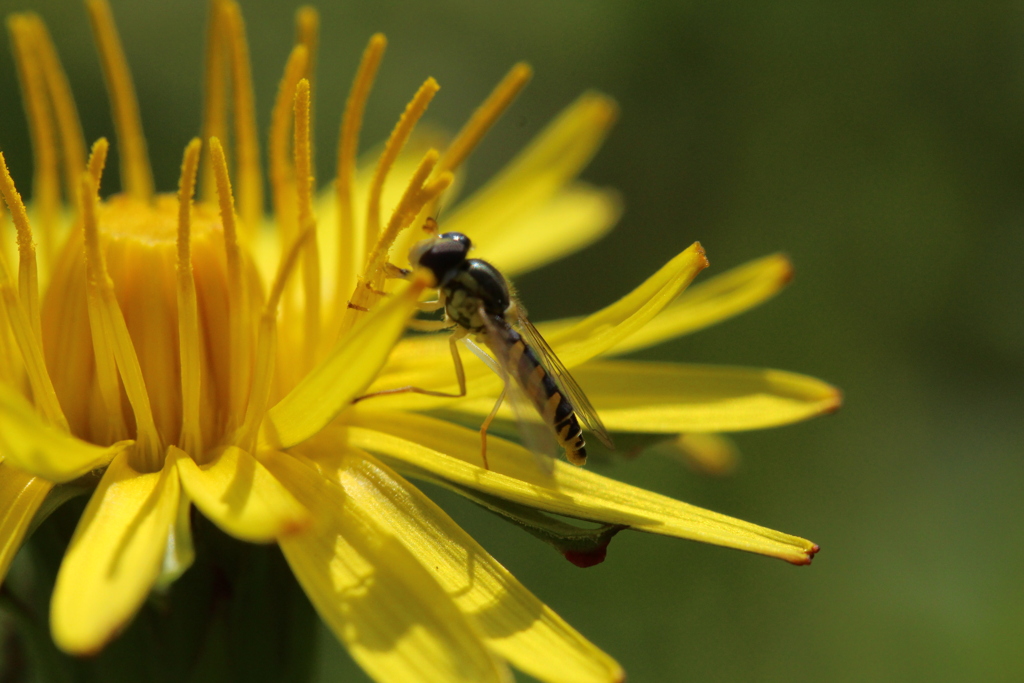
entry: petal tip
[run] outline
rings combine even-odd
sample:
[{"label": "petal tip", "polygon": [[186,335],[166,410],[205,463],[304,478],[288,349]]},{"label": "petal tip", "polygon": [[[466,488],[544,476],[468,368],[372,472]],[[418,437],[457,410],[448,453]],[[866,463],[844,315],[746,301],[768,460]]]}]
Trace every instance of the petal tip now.
[{"label": "petal tip", "polygon": [[825,404],[822,410],[822,414],[834,414],[841,408],[844,400],[844,396],[841,389],[833,387],[831,396],[826,399]]},{"label": "petal tip", "polygon": [[703,263],[700,267],[701,271],[702,270],[710,266],[710,263],[706,255],[706,251],[698,240],[692,246],[696,253],[697,253],[698,259],[702,259]]},{"label": "petal tip", "polygon": [[804,551],[805,553],[803,556],[792,559],[787,559],[787,561],[796,566],[810,566],[815,556],[820,550],[820,546],[817,544],[812,544],[809,548]]},{"label": "petal tip", "polygon": [[619,105],[612,97],[603,93],[596,91],[588,91],[584,96],[586,102],[592,109],[593,119],[599,128],[606,130],[612,126],[618,118],[619,110]]},{"label": "petal tip", "polygon": [[779,254],[780,262],[780,271],[778,277],[778,284],[780,289],[790,284],[793,280],[795,276],[795,268],[793,262],[787,254]]},{"label": "petal tip", "polygon": [[419,268],[415,271],[414,278],[410,286],[412,293],[418,294],[428,287],[435,287],[437,283],[435,277],[429,269],[425,268]]},{"label": "petal tip", "polygon": [[90,658],[99,654],[104,648],[106,641],[96,644],[91,643],[87,645],[76,643],[60,636],[57,632],[53,632],[52,635],[54,642],[61,651],[68,655],[80,658]]},{"label": "petal tip", "polygon": [[88,658],[98,656],[106,646],[120,635],[130,621],[130,617],[125,623],[118,624],[113,628],[102,628],[84,629],[80,624],[70,625],[61,620],[51,603],[50,617],[51,623],[51,636],[58,649],[68,655],[80,658]]},{"label": "petal tip", "polygon": [[277,534],[277,538],[284,538],[294,536],[303,532],[310,528],[313,522],[312,514],[306,513],[284,520],[282,523]]},{"label": "petal tip", "polygon": [[515,78],[523,80],[528,80],[532,78],[534,72],[532,66],[526,62],[519,62],[513,66],[513,74]]}]

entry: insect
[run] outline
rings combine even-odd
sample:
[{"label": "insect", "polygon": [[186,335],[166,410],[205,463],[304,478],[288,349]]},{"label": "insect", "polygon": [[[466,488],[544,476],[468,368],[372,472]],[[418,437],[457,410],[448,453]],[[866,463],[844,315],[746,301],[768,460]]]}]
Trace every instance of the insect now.
[{"label": "insect", "polygon": [[[481,427],[482,459],[486,469],[486,433],[509,390],[510,380],[514,381],[530,401],[561,447],[570,463],[581,466],[587,461],[587,453],[581,423],[607,446],[613,448],[612,441],[596,412],[577,383],[530,321],[499,270],[484,260],[466,257],[473,244],[465,234],[450,232],[434,235],[414,245],[409,254],[411,266],[427,268],[434,275],[439,296],[433,310],[443,308],[445,317],[434,329],[453,329],[450,346],[460,390],[460,394],[448,394],[412,387],[381,391],[374,395],[413,391],[426,394],[459,397],[466,396],[466,381],[456,342],[472,335],[490,349],[494,358],[470,344],[471,349],[503,379],[505,384],[493,408]],[[436,223],[431,219],[425,228],[436,233]]]}]

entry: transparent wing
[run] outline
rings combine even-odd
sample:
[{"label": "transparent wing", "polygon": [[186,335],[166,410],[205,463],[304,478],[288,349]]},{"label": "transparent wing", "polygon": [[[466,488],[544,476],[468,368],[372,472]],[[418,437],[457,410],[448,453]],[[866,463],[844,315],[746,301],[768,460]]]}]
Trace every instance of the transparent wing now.
[{"label": "transparent wing", "polygon": [[536,353],[547,371],[553,378],[575,409],[577,416],[584,428],[596,435],[603,444],[610,449],[614,449],[613,442],[596,411],[580,387],[543,337],[528,319],[521,304],[517,300],[516,304],[517,320],[516,325],[523,336]]},{"label": "transparent wing", "polygon": [[[517,427],[526,448],[535,454],[539,470],[546,475],[551,475],[554,470],[554,460],[558,458],[559,450],[557,442],[550,431],[550,427],[528,417],[535,409],[516,380],[510,376],[502,361],[494,359],[469,339],[462,339],[463,343],[494,372],[500,376],[507,387],[506,400],[510,406],[515,417]],[[499,359],[507,357],[508,353],[502,336],[481,310],[481,315],[487,327],[485,341]]]}]

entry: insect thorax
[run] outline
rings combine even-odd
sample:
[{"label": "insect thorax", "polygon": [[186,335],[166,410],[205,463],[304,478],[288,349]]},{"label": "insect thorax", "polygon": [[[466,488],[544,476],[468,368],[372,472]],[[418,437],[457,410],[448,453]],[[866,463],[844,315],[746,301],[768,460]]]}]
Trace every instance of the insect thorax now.
[{"label": "insect thorax", "polygon": [[504,317],[510,303],[508,287],[502,275],[493,266],[479,259],[467,259],[442,286],[444,292],[448,317],[460,326],[475,332],[481,331],[485,326],[485,322],[481,319],[480,312],[482,306],[486,315]]}]

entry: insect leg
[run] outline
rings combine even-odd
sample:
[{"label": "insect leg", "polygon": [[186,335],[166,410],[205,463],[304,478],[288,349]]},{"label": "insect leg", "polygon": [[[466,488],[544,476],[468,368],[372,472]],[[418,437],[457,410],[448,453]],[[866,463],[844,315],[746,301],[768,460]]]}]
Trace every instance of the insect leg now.
[{"label": "insect leg", "polygon": [[384,274],[387,279],[408,279],[412,271],[408,269],[398,267],[389,262],[385,262],[384,267]]},{"label": "insect leg", "polygon": [[487,432],[499,409],[502,404],[509,386],[507,377],[501,391],[491,411],[480,427],[481,445],[481,457],[484,469],[489,469],[487,454]]},{"label": "insect leg", "polygon": [[439,297],[439,298],[433,301],[425,301],[417,303],[417,310],[424,312],[432,312],[444,307],[445,303],[443,299]]},{"label": "insect leg", "polygon": [[448,321],[428,320],[423,320],[411,319],[408,323],[408,328],[415,331],[428,332],[435,332],[450,329],[456,325],[452,322]]},{"label": "insect leg", "polygon": [[420,387],[408,386],[383,390],[364,395],[353,399],[353,404],[369,398],[405,393],[414,393],[431,396],[450,398],[461,398],[466,396],[467,388],[465,374],[462,362],[458,352],[457,341],[465,337],[468,331],[460,327],[449,338],[450,350],[454,365],[460,393],[451,393],[425,389]]}]

